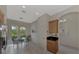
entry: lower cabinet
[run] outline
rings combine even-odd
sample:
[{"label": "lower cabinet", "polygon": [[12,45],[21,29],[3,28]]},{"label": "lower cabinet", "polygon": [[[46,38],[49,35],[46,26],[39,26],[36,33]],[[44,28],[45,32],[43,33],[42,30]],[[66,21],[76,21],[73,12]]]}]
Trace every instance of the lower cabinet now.
[{"label": "lower cabinet", "polygon": [[47,50],[51,52],[56,54],[58,51],[58,40],[54,41],[51,40],[47,40]]}]

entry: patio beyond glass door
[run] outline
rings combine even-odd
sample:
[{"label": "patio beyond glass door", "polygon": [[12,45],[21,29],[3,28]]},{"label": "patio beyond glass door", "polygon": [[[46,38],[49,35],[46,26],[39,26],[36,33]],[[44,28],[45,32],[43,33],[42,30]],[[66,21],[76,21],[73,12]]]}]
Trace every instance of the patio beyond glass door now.
[{"label": "patio beyond glass door", "polygon": [[26,28],[24,27],[20,27],[19,30],[19,35],[21,40],[26,41]]},{"label": "patio beyond glass door", "polygon": [[18,26],[11,26],[11,36],[13,44],[16,43],[18,36]]},{"label": "patio beyond glass door", "polygon": [[22,26],[18,27],[20,26],[11,26],[11,34],[12,40],[14,44],[20,42],[18,43],[22,42],[21,43],[25,41],[26,41],[27,37],[26,36],[26,27]]}]

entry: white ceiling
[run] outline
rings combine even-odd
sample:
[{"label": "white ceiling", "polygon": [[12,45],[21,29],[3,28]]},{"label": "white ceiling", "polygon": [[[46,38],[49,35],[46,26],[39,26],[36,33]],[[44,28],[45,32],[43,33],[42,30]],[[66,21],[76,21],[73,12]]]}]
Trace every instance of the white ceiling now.
[{"label": "white ceiling", "polygon": [[56,13],[60,12],[72,6],[64,5],[26,5],[24,8],[20,5],[10,5],[8,6],[7,7],[7,15],[8,19],[10,19],[22,21],[29,23],[31,23],[36,20],[38,20],[36,19],[42,15],[48,13],[46,14],[52,15]]}]

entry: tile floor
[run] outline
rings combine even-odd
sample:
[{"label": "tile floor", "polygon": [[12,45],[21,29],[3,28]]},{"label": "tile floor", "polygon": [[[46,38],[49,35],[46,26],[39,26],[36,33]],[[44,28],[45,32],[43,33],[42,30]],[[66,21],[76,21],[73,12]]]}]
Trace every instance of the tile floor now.
[{"label": "tile floor", "polygon": [[[22,43],[12,45],[14,44],[8,44],[6,50],[2,49],[2,54],[54,54],[48,51],[45,51],[36,45],[31,42],[27,43],[24,42]],[[66,46],[61,45],[59,48],[59,50],[58,54],[79,54],[79,50],[73,49]]]},{"label": "tile floor", "polygon": [[79,49],[77,49],[69,47],[62,45],[61,45],[59,49],[58,55],[59,54],[79,54]]},{"label": "tile floor", "polygon": [[5,51],[3,48],[2,53],[5,54],[51,54],[51,52],[42,50],[42,49],[38,47],[32,43],[21,43],[17,44],[13,44],[15,45],[11,44],[7,45],[7,47]]}]

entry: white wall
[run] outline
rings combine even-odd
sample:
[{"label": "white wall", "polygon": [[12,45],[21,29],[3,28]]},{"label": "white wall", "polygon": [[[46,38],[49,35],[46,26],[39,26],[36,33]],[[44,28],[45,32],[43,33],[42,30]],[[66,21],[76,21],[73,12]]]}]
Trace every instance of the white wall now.
[{"label": "white wall", "polygon": [[[79,35],[78,37],[79,33],[79,25],[78,27],[79,23],[79,15],[77,14],[79,11],[79,6],[74,6],[66,10],[56,14],[52,16],[52,18],[56,17],[60,19],[58,20],[65,19],[68,21],[66,22],[63,24],[64,23],[60,24],[59,22],[59,26],[63,27],[61,26],[63,26],[64,31],[63,32],[59,34],[60,42],[60,44],[62,44],[76,48],[79,48]],[[62,29],[63,28],[59,28],[59,33]],[[71,12],[71,16],[70,14]],[[73,12],[74,12],[74,13],[73,14]],[[51,20],[52,20],[52,19],[51,18]]]},{"label": "white wall", "polygon": [[[32,35],[33,37],[34,37],[32,40],[33,40],[34,43],[36,43],[38,45],[43,48],[46,49],[46,45],[47,45],[46,38],[47,37],[47,30],[48,30],[48,21],[51,21],[51,20],[56,19],[56,18],[61,19],[62,17],[61,16],[65,15],[65,14],[71,13],[71,12],[79,12],[79,6],[74,6],[66,10],[62,11],[63,12],[57,13],[58,14],[52,15],[52,17],[46,14],[38,18],[38,20],[36,22],[32,23],[32,28],[34,28],[36,32],[35,32],[36,34],[34,34],[34,35],[36,35],[36,37],[33,36],[33,34]],[[79,46],[78,47],[79,43],[78,42],[79,42],[79,36],[78,36],[79,35],[79,26],[78,25],[79,24],[79,18],[78,18],[78,15],[75,14],[75,16],[74,15],[68,16],[63,18],[67,18],[67,20],[68,22],[66,24],[63,25],[65,30],[65,33],[62,33],[63,35],[65,34],[65,36],[62,37],[60,37],[60,34],[59,34],[59,41],[61,41],[62,42],[62,44],[64,44],[75,48],[79,48]],[[61,24],[59,23],[59,27]],[[63,39],[63,37],[66,39]],[[64,40],[61,40],[61,38]],[[60,28],[59,30],[61,30]],[[52,18],[50,19],[50,18]],[[76,24],[74,25],[74,24]],[[35,39],[35,38],[37,38]],[[75,20],[76,19],[76,20]],[[59,31],[60,32],[60,31]]]},{"label": "white wall", "polygon": [[[60,23],[60,26],[62,26],[63,25],[63,27],[61,27],[60,30],[63,31],[62,33],[62,36],[60,36],[61,39],[60,40],[61,41],[61,44],[67,45],[75,48],[78,48],[78,43],[79,43],[78,39],[79,40],[78,38],[78,32],[79,32],[79,30],[78,30],[78,24],[79,23],[78,20],[79,20],[79,14],[76,13],[70,13],[70,14],[65,15],[62,17],[62,19],[66,19],[67,21],[65,23],[62,24],[62,23]],[[64,29],[62,30],[62,28]],[[64,30],[64,31],[63,30]]]},{"label": "white wall", "polygon": [[[48,21],[50,18],[50,16],[46,14],[42,15],[41,18],[40,16],[36,22],[32,23],[32,29],[36,30],[35,31],[35,34],[33,32],[32,34],[33,37],[32,37],[32,41],[40,47],[46,50],[47,46],[47,40],[46,40],[48,28]],[[36,36],[36,39],[34,38],[35,36],[33,36],[33,35],[37,35]]]},{"label": "white wall", "polygon": [[[38,31],[37,26],[37,21],[36,21],[32,23],[31,26],[31,33],[32,41],[33,43],[38,44],[38,36],[37,38],[38,34],[37,29]],[[33,31],[35,32],[32,32]]]}]

